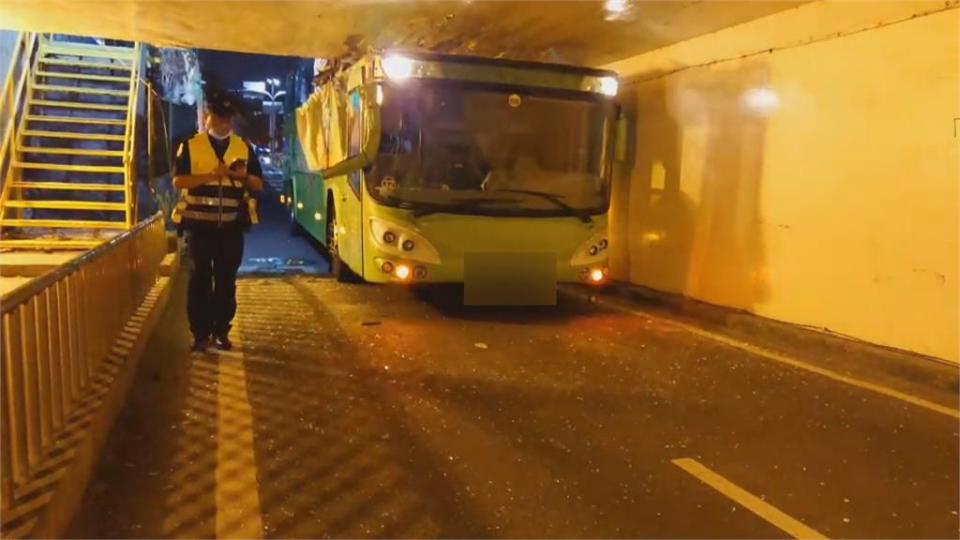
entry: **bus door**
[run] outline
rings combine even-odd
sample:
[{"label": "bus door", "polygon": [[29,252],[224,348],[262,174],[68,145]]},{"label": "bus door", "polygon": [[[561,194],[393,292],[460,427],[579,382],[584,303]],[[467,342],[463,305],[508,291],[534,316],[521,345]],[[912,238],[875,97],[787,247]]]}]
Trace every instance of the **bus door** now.
[{"label": "bus door", "polygon": [[[338,239],[341,259],[358,274],[363,275],[363,264],[362,241],[363,236],[361,199],[363,190],[363,170],[353,170],[346,175],[346,188],[341,191],[335,201],[338,225],[344,228]],[[363,119],[363,99],[358,89],[349,94],[347,107],[347,141],[348,155],[351,157],[359,155],[362,149]]]}]

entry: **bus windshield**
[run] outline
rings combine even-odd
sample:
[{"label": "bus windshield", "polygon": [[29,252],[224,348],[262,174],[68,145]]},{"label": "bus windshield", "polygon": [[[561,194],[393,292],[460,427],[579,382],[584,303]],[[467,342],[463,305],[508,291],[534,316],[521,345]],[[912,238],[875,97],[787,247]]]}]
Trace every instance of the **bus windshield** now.
[{"label": "bus windshield", "polygon": [[377,159],[366,176],[370,193],[382,204],[447,212],[518,215],[578,213],[594,214],[607,211],[611,133],[614,105],[608,101],[571,93],[562,95],[438,81],[407,81],[404,85],[385,86],[381,114],[381,138]]}]

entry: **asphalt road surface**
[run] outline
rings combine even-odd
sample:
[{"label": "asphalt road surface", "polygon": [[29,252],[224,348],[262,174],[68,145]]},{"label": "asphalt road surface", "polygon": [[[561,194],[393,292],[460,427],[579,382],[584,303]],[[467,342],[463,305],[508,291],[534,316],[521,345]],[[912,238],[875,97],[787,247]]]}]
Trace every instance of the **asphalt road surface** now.
[{"label": "asphalt road surface", "polygon": [[[958,434],[956,369],[926,359],[886,366],[895,376],[874,380],[853,348],[822,352],[784,343],[780,357],[755,354],[739,335],[724,342],[659,312],[645,314],[565,297],[557,307],[537,309],[482,309],[459,307],[455,290],[420,294],[400,288],[342,284],[312,276],[252,277],[241,281],[236,352],[190,355],[181,284],[149,346],[126,409],[118,421],[70,534],[76,537],[694,537],[788,538],[792,536],[942,538],[958,536]],[[815,369],[843,370],[849,357],[848,380]],[[814,370],[788,363],[804,354]]]}]

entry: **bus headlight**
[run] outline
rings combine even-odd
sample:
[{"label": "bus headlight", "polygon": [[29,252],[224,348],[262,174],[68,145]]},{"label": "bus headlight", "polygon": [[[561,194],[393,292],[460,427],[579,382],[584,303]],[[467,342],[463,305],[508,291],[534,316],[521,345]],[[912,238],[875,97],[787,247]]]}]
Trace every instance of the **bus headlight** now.
[{"label": "bus headlight", "polygon": [[440,264],[441,260],[439,253],[425,237],[408,226],[403,226],[377,218],[370,218],[370,237],[377,248],[385,253],[399,257],[409,261],[427,264]]},{"label": "bus headlight", "polygon": [[414,68],[414,61],[408,57],[396,55],[393,55],[383,58],[382,63],[383,70],[387,77],[393,80],[400,81],[410,78],[413,74]]},{"label": "bus headlight", "polygon": [[618,80],[614,77],[608,76],[599,79],[599,90],[603,95],[614,97],[618,94],[619,84]]}]

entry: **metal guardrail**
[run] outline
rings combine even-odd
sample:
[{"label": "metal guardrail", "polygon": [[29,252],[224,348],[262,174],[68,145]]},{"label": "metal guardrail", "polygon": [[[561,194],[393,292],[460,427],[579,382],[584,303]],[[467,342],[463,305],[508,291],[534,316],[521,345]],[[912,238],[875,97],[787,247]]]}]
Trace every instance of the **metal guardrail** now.
[{"label": "metal guardrail", "polygon": [[3,509],[17,503],[18,492],[32,481],[57,448],[57,442],[78,410],[100,367],[130,316],[137,310],[156,281],[167,246],[163,216],[158,213],[120,235],[49,273],[29,282],[0,298],[2,318],[2,344],[0,422],[0,492]]}]

